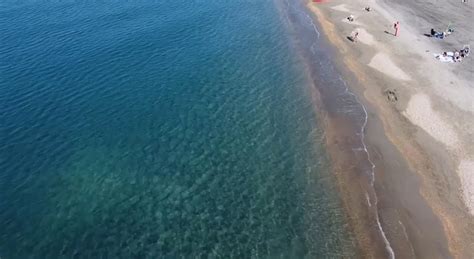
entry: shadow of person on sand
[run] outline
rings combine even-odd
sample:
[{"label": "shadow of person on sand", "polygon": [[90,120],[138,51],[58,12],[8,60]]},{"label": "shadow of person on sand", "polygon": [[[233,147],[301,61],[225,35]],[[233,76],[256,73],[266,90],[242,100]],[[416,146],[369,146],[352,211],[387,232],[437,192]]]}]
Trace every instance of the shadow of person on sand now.
[{"label": "shadow of person on sand", "polygon": [[386,30],[384,31],[387,35],[388,34],[395,36],[395,34],[390,32]]},{"label": "shadow of person on sand", "polygon": [[432,35],[430,34],[424,33],[426,34],[422,34],[427,37],[432,37]]},{"label": "shadow of person on sand", "polygon": [[346,37],[349,41],[354,42],[355,42],[353,37],[352,36],[348,36]]}]

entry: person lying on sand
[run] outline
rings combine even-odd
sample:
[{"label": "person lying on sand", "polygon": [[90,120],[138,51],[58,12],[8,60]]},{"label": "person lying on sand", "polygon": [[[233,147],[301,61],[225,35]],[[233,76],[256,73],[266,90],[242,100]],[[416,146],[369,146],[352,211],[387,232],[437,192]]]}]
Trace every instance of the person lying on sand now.
[{"label": "person lying on sand", "polygon": [[432,28],[430,32],[431,37],[440,38],[438,39],[443,39],[448,35],[444,32],[438,32]]},{"label": "person lying on sand", "polygon": [[449,35],[454,32],[454,29],[450,27],[449,26],[447,30],[443,32],[439,32],[432,28],[430,32],[431,37],[440,38],[438,39],[443,39]]},{"label": "person lying on sand", "polygon": [[454,53],[453,58],[454,62],[461,62],[462,60],[462,58],[459,51],[455,50]]},{"label": "person lying on sand", "polygon": [[434,54],[436,59],[440,60],[442,62],[448,62],[452,63],[453,62],[462,62],[462,60],[468,56],[469,56],[470,50],[469,46],[467,45],[466,45],[460,50],[454,50],[454,52],[444,52],[441,54]]},{"label": "person lying on sand", "polygon": [[452,52],[444,52],[441,54],[434,54],[436,59],[437,59],[442,62],[452,63],[455,62],[454,55],[454,53]]}]

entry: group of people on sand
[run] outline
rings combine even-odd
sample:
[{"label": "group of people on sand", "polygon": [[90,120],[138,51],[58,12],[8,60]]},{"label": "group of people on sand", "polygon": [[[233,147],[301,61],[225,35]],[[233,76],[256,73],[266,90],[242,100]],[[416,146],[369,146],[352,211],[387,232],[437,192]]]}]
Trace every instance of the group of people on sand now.
[{"label": "group of people on sand", "polygon": [[[347,38],[353,42],[357,42],[358,40],[359,32],[356,28],[351,34],[352,35]],[[400,22],[398,21],[393,24],[394,31],[393,35],[395,36],[398,36],[400,28]],[[353,22],[355,18],[352,14],[346,18],[349,22]],[[372,10],[369,5],[364,9],[368,12],[370,12]]]},{"label": "group of people on sand", "polygon": [[448,62],[460,62],[465,58],[469,56],[470,52],[470,47],[468,46],[464,46],[463,49],[459,50],[460,51],[456,50],[452,52],[444,52],[440,55],[436,55],[436,58],[441,61]]},{"label": "group of people on sand", "polygon": [[[461,62],[464,58],[468,57],[470,53],[470,49],[469,45],[465,45],[461,50],[448,51],[446,51],[441,54],[435,54],[435,58],[441,61],[442,62]],[[450,24],[446,30],[442,32],[436,31],[436,30],[432,28],[429,35],[426,36],[428,36],[440,39],[443,39],[450,35],[454,32],[454,29]]]},{"label": "group of people on sand", "polygon": [[[460,50],[455,50],[452,52],[444,52],[441,54],[435,54],[435,57],[439,60],[443,62],[461,62],[465,58],[469,56],[470,52],[470,47],[467,45]],[[429,35],[426,36],[434,37],[439,39],[443,39],[454,32],[454,28],[449,25],[445,31],[439,32],[432,28]],[[357,42],[360,34],[358,28],[351,33],[351,35],[347,38],[353,42]],[[393,35],[398,37],[400,28],[400,22],[398,21],[393,24],[394,31]],[[354,15],[350,14],[346,19],[350,22],[353,22],[355,19]],[[369,6],[365,7],[365,11],[369,12],[373,10]],[[386,31],[386,33],[392,34],[391,33]]]},{"label": "group of people on sand", "polygon": [[[462,49],[458,51],[459,50],[450,51],[448,52],[446,51],[441,54],[435,54],[436,59],[437,59],[443,62],[461,62],[465,57],[469,56],[470,52],[470,47],[466,44]],[[439,39],[443,39],[454,32],[454,30],[452,27],[448,26],[449,27],[445,30],[447,31],[439,32],[432,28],[430,32],[430,37],[434,37]]]}]

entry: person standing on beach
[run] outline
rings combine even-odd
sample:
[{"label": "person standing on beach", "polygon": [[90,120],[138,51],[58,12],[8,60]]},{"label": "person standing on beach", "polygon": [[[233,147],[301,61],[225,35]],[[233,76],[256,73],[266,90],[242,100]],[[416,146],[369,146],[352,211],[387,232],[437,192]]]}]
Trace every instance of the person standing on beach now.
[{"label": "person standing on beach", "polygon": [[353,42],[357,42],[358,36],[359,36],[359,32],[357,30],[354,34],[353,38]]},{"label": "person standing on beach", "polygon": [[394,22],[394,27],[395,31],[394,36],[398,36],[400,24],[398,20],[395,24]]}]

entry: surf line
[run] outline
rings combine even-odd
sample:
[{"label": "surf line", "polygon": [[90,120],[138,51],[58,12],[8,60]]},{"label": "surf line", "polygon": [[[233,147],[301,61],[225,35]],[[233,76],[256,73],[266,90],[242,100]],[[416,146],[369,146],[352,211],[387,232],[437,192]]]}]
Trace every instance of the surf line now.
[{"label": "surf line", "polygon": [[[362,147],[367,156],[367,160],[370,164],[371,168],[370,173],[371,179],[370,183],[374,191],[374,203],[376,220],[379,231],[380,232],[390,259],[395,259],[395,255],[390,243],[382,227],[379,216],[378,209],[378,199],[375,190],[374,186],[375,180],[375,165],[371,159],[365,141],[365,133],[368,120],[368,114],[366,109],[364,105],[360,101],[358,97],[350,91],[348,86],[346,82],[340,76],[339,78],[343,83],[345,87],[346,94],[352,95],[353,97],[363,110],[364,112],[364,122],[362,126],[359,134],[361,139]],[[367,200],[370,201],[370,196]]]},{"label": "surf line", "polygon": [[[383,229],[380,221],[380,217],[378,211],[378,199],[375,190],[374,186],[375,180],[375,165],[373,161],[372,161],[365,142],[365,135],[368,119],[368,113],[366,108],[355,94],[350,91],[348,86],[345,80],[341,76],[337,79],[344,85],[344,93],[353,97],[356,103],[362,108],[364,115],[364,120],[362,125],[357,135],[360,135],[360,140],[362,144],[361,150],[365,152],[367,161],[370,165],[370,184],[374,192],[374,199],[371,203],[369,195],[366,196],[369,207],[373,207],[375,211],[375,216],[378,229],[383,241],[385,245],[385,249],[388,254],[390,259],[395,259],[395,254],[391,245]],[[312,16],[308,13],[308,9],[299,5],[298,8],[292,4],[287,0],[285,0],[287,6],[286,15],[288,23],[292,23],[291,22],[287,13],[292,11],[300,14],[304,16],[306,20],[313,29],[314,37],[314,41],[310,48],[311,53],[316,54],[313,50],[317,44],[320,39],[321,34],[316,25]]]}]

